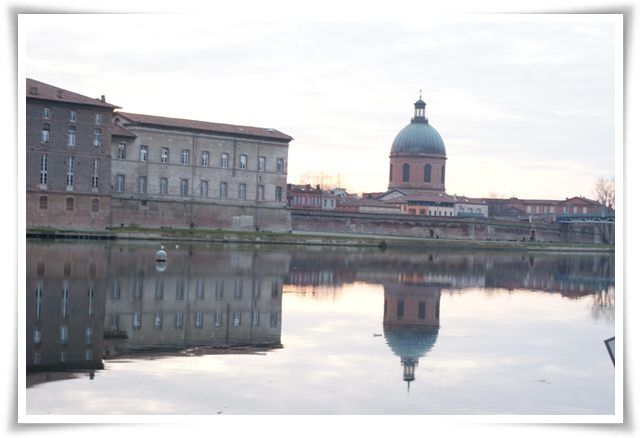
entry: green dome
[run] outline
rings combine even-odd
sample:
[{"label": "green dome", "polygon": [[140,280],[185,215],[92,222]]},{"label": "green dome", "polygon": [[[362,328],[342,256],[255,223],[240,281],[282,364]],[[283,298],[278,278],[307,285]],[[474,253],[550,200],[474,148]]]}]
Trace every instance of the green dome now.
[{"label": "green dome", "polygon": [[427,122],[423,122],[414,120],[397,134],[391,149],[391,154],[408,153],[419,153],[441,155],[446,156],[446,151],[444,143],[439,133]]},{"label": "green dome", "polygon": [[396,326],[385,324],[383,327],[384,336],[388,346],[398,356],[404,358],[418,358],[423,356],[431,350],[437,339],[439,328],[435,327],[403,326]]},{"label": "green dome", "polygon": [[391,155],[403,153],[418,154],[429,154],[446,156],[446,151],[444,143],[438,132],[429,124],[425,114],[426,104],[421,98],[414,103],[414,116],[409,124],[399,132],[394,140],[391,150]]}]

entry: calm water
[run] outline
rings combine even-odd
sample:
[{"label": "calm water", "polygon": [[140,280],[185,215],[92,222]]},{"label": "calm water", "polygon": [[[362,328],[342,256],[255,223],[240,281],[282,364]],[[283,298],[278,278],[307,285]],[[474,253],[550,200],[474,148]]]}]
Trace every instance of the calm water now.
[{"label": "calm water", "polygon": [[614,255],[570,255],[515,252],[439,252],[413,253],[360,249],[346,249],[169,244],[166,268],[155,264],[156,242],[27,242],[26,334],[27,414],[542,414],[614,414],[614,368],[602,341],[614,335]]}]

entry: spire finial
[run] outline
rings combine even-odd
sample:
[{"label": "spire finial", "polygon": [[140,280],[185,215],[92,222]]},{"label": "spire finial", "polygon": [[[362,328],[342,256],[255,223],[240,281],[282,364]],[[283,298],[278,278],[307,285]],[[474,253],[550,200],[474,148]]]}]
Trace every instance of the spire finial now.
[{"label": "spire finial", "polygon": [[422,99],[422,91],[420,88],[419,93],[419,98]]}]

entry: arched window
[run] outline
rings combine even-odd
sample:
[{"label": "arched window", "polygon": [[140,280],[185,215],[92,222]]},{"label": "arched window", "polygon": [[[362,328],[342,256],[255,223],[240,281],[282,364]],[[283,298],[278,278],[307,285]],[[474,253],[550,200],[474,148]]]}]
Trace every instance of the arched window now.
[{"label": "arched window", "polygon": [[393,164],[390,164],[389,177],[389,181],[392,181],[393,169]]},{"label": "arched window", "polygon": [[66,198],[66,210],[69,211],[73,211],[74,209],[74,199],[69,197],[70,198]]},{"label": "arched window", "polygon": [[443,164],[441,174],[441,184],[443,184],[444,186],[445,180],[445,167]]},{"label": "arched window", "polygon": [[98,212],[99,210],[99,200],[94,198],[91,202],[91,211],[94,212]]},{"label": "arched window", "polygon": [[75,126],[70,126],[67,132],[67,145],[70,146],[76,146],[76,135],[77,131]]},{"label": "arched window", "polygon": [[430,164],[426,164],[424,167],[423,177],[423,181],[426,182],[431,182],[431,166]]},{"label": "arched window", "polygon": [[402,178],[403,182],[408,182],[410,178],[410,167],[408,163],[404,163],[402,169]]}]

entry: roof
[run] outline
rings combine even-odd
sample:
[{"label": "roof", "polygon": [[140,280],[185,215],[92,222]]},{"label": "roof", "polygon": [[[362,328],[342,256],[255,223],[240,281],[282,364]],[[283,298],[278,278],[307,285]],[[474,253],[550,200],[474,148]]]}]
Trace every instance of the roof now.
[{"label": "roof", "polygon": [[120,107],[106,102],[98,98],[92,98],[51,85],[30,78],[26,78],[26,98],[52,101],[88,105],[115,109]]},{"label": "roof", "polygon": [[402,197],[399,197],[397,202],[418,201],[448,202],[452,203],[455,202],[455,198],[445,193],[412,193],[414,194],[409,194]]},{"label": "roof", "polygon": [[133,138],[137,137],[135,134],[123,127],[116,123],[115,122],[112,126],[111,133],[112,136],[127,137]]},{"label": "roof", "polygon": [[444,143],[440,135],[428,122],[413,121],[398,133],[393,142],[391,150],[391,154],[406,153],[422,153],[446,156],[446,151]]},{"label": "roof", "polygon": [[185,119],[121,112],[116,114],[133,125],[164,127],[199,131],[217,134],[231,134],[235,136],[262,138],[278,141],[283,141],[288,142],[294,139],[292,137],[274,129],[235,125],[217,123]]}]

